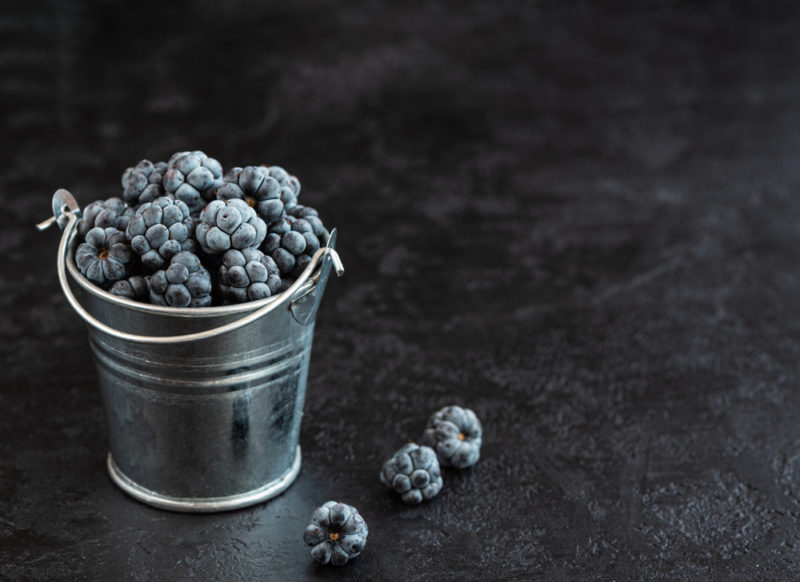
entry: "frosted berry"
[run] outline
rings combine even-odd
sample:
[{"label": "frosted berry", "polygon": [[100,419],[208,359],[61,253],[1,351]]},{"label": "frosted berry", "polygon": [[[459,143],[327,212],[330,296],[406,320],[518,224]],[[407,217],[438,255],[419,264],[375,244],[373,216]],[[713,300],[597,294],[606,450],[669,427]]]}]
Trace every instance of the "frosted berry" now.
[{"label": "frosted berry", "polygon": [[204,251],[210,254],[220,254],[230,249],[241,249],[257,247],[261,244],[267,233],[267,225],[246,202],[240,199],[232,199],[227,201],[215,200],[209,203],[200,214],[200,221],[196,228],[196,239]]},{"label": "frosted berry", "polygon": [[436,453],[429,446],[421,446],[414,443],[408,443],[400,449],[388,460],[384,464],[381,470],[380,477],[381,482],[401,495],[401,499],[407,504],[418,504],[425,500],[433,499],[439,492],[443,484],[440,467]]},{"label": "frosted berry", "polygon": [[164,268],[172,257],[183,250],[195,251],[195,244],[192,238],[194,223],[188,207],[182,201],[163,196],[150,203],[144,203],[137,208],[126,229],[126,235],[130,241],[131,247],[141,258],[142,264],[151,271]]},{"label": "frosted berry", "polygon": [[127,278],[115,282],[109,290],[112,294],[134,300],[144,302],[148,302],[149,292],[148,284],[144,276],[134,275]]},{"label": "frosted berry", "polygon": [[97,200],[87,205],[82,212],[82,217],[78,225],[78,233],[81,238],[85,238],[88,231],[95,227],[104,228],[112,227],[124,231],[132,212],[126,208],[122,199],[117,197],[113,197],[106,200]]},{"label": "frosted berry", "polygon": [[244,200],[247,204],[255,209],[259,217],[269,224],[281,218],[284,211],[284,204],[280,199],[281,185],[271,176],[266,168],[262,166],[248,166],[244,168],[237,168],[225,175],[225,182],[217,191],[217,197],[222,200],[239,199]]},{"label": "frosted berry", "polygon": [[144,158],[134,166],[126,169],[123,174],[121,179],[124,201],[130,206],[134,207],[145,202],[151,202],[164,194],[164,189],[162,184],[163,176],[167,169],[167,162],[154,163]]},{"label": "frosted berry", "polygon": [[148,278],[148,282],[151,303],[158,305],[166,305],[176,307],[206,307],[212,304],[211,292],[213,287],[209,271],[203,267],[199,259],[194,253],[187,251],[182,251],[173,256],[167,269],[158,271]]},{"label": "frosted berry", "polygon": [[279,292],[280,284],[280,272],[272,258],[263,254],[260,250],[252,248],[241,250],[231,249],[222,254],[222,263],[218,271],[218,284],[224,298],[234,303],[240,303],[262,299],[270,296]]},{"label": "frosted berry", "polygon": [[479,460],[482,441],[482,427],[480,421],[472,410],[456,406],[446,406],[432,415],[420,440],[435,450],[442,466],[449,466],[462,469],[472,466]]},{"label": "frosted berry", "polygon": [[321,564],[332,564],[338,566],[343,566],[350,560],[358,556],[365,547],[368,535],[368,525],[355,507],[334,501],[328,501],[318,508],[312,513],[310,525],[304,531],[303,540],[311,549],[311,557]]},{"label": "frosted berry", "polygon": [[80,272],[90,281],[96,285],[105,288],[127,276],[132,256],[131,248],[124,234],[114,227],[105,228],[95,227],[86,234],[85,241],[77,247],[75,255],[75,262]]},{"label": "frosted berry", "polygon": [[207,201],[215,200],[215,190],[223,184],[223,177],[222,166],[216,159],[208,157],[204,152],[198,150],[190,152],[178,152],[172,155],[167,164],[162,183],[165,191],[186,204],[192,213],[199,213]]}]

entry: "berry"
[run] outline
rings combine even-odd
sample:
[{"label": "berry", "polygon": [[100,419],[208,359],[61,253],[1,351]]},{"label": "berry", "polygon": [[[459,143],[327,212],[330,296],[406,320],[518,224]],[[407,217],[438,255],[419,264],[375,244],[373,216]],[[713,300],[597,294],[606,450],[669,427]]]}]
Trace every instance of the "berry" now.
[{"label": "berry", "polygon": [[151,303],[158,305],[166,305],[176,307],[203,307],[210,306],[212,302],[211,294],[212,286],[211,276],[207,269],[203,267],[198,256],[189,251],[181,251],[172,257],[169,266],[166,270],[160,270],[149,277],[148,281]]},{"label": "berry", "polygon": [[163,176],[167,168],[167,162],[159,162],[155,164],[149,160],[143,159],[134,166],[126,169],[122,176],[121,182],[123,187],[123,198],[129,206],[136,206],[145,202],[151,202],[164,194],[164,189],[162,184]]},{"label": "berry", "polygon": [[472,466],[479,460],[482,441],[482,427],[480,421],[472,410],[455,406],[447,406],[434,413],[429,420],[426,428],[420,440],[434,449],[442,466],[449,466],[462,469]]},{"label": "berry", "polygon": [[137,208],[127,227],[126,234],[131,243],[131,247],[141,258],[142,264],[152,271],[164,268],[172,257],[183,250],[195,251],[195,244],[191,237],[194,230],[194,223],[187,205],[181,201],[165,196],[157,199],[151,203],[144,203]]},{"label": "berry", "polygon": [[296,256],[302,254],[305,250],[307,245],[306,240],[302,234],[293,230],[283,235],[281,239],[281,245],[282,247]]},{"label": "berry", "polygon": [[365,547],[368,534],[368,525],[355,507],[334,501],[328,501],[314,511],[311,517],[311,523],[305,530],[303,536],[304,542],[311,547],[311,557],[321,564],[345,565],[348,561],[358,556]]},{"label": "berry", "polygon": [[283,217],[284,205],[280,199],[281,185],[269,175],[267,168],[260,166],[248,166],[244,168],[237,168],[225,175],[225,183],[217,191],[217,197],[222,200],[239,199],[244,200],[247,204],[255,209],[259,217],[269,224]]},{"label": "berry", "polygon": [[163,186],[166,192],[174,195],[176,199],[185,203],[193,213],[199,213],[206,201],[215,200],[215,190],[223,184],[221,164],[215,159],[209,157],[200,150],[191,152],[176,152],[167,163],[167,169],[163,177]]},{"label": "berry", "polygon": [[291,225],[287,218],[282,218],[269,225],[268,233],[272,233],[277,234],[281,236],[291,230]]},{"label": "berry", "polygon": [[224,253],[218,273],[218,283],[224,298],[235,303],[240,303],[262,299],[279,292],[280,282],[279,270],[272,258],[263,254],[260,250],[253,248],[249,248],[241,250],[231,249]]},{"label": "berry", "polygon": [[75,263],[82,274],[91,282],[101,287],[106,288],[114,282],[122,279],[128,274],[130,262],[132,258],[131,248],[123,233],[114,227],[105,228],[95,227],[86,234],[85,241],[78,246],[75,255]]},{"label": "berry", "polygon": [[196,237],[203,250],[210,254],[220,254],[232,248],[237,249],[242,249],[259,246],[267,234],[267,227],[265,223],[247,203],[239,199],[232,199],[227,201],[215,200],[209,203],[200,214],[200,221],[196,228]]},{"label": "berry", "polygon": [[85,238],[88,231],[95,227],[104,228],[112,227],[124,231],[131,214],[125,207],[123,200],[117,197],[113,197],[104,201],[100,200],[95,201],[87,205],[82,213],[82,217],[78,225],[78,233],[81,238]]},{"label": "berry", "polygon": [[148,284],[145,277],[138,275],[133,275],[126,279],[122,279],[114,283],[110,289],[110,293],[133,300],[147,302],[149,295],[149,291]]},{"label": "berry", "polygon": [[[269,166],[268,169],[269,175],[277,181],[282,187],[288,185],[290,181],[291,177],[286,170],[279,166]],[[299,180],[297,183],[297,191],[299,194]],[[294,193],[294,190],[291,191]]]},{"label": "berry", "polygon": [[406,503],[413,504],[418,504],[425,500],[431,499],[438,494],[442,486],[442,480],[440,467],[435,451],[429,447],[418,445],[414,443],[408,443],[400,449],[388,460],[384,463],[380,475],[381,482],[401,495],[401,499]]}]

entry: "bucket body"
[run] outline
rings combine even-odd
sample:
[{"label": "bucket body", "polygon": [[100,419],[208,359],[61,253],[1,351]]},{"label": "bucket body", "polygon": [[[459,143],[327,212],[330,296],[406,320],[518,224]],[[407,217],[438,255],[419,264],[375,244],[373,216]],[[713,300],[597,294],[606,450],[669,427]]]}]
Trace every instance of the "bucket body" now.
[{"label": "bucket body", "polygon": [[95,359],[105,409],[110,450],[107,466],[114,482],[137,499],[158,507],[180,511],[219,511],[251,505],[277,495],[292,483],[300,468],[299,434],[312,344],[315,314],[331,267],[323,261],[315,278],[311,278],[289,298],[278,296],[246,304],[196,309],[178,309],[142,304],[113,296],[91,285],[79,274],[69,251],[65,257],[68,287],[80,307],[96,320],[119,332],[157,337],[206,332],[237,321],[275,301],[282,305],[237,329],[194,341],[163,344],[129,340],[89,324],[89,340]]}]

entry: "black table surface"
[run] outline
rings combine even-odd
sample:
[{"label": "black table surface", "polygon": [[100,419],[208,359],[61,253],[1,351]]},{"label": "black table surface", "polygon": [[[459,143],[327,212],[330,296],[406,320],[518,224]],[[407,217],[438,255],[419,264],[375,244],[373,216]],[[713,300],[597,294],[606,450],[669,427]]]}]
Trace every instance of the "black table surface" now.
[{"label": "black table surface", "polygon": [[[197,2],[171,6],[134,2],[10,1],[0,7],[0,186],[4,203],[0,232],[2,389],[0,393],[0,580],[455,580],[796,579],[800,557],[800,397],[797,374],[800,351],[800,34],[800,13],[792,4],[734,8],[729,3],[451,2]],[[304,455],[301,474],[290,490],[266,504],[222,514],[181,515],[141,505],[116,488],[105,473],[106,425],[85,327],[66,303],[56,279],[57,228],[39,234],[33,225],[49,216],[51,194],[63,186],[83,203],[120,194],[120,172],[143,157],[158,160],[184,149],[202,149],[226,166],[279,163],[302,180],[301,201],[318,208],[326,224],[338,227],[345,277],[331,280],[318,318],[300,441]],[[481,462],[465,472],[448,471],[438,499],[407,507],[378,482],[380,465],[393,450],[419,435],[430,413],[448,403],[476,411],[485,429]],[[314,566],[300,537],[313,508],[331,498],[356,505],[371,526],[365,553],[344,568]]]}]

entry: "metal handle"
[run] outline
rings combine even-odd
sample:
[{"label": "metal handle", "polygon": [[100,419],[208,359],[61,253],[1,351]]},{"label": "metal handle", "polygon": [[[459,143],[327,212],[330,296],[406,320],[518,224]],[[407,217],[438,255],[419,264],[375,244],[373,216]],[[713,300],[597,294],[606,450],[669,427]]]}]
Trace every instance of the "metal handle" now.
[{"label": "metal handle", "polygon": [[[54,196],[54,219],[49,219],[36,226],[43,230],[56,221],[63,229],[58,251],[57,266],[59,281],[67,300],[79,316],[90,325],[114,338],[136,343],[170,344],[206,340],[241,328],[268,314],[288,302],[300,299],[292,297],[309,279],[319,263],[328,258],[332,261],[339,277],[345,272],[340,258],[333,248],[325,247],[316,251],[311,260],[298,279],[283,292],[284,297],[265,306],[233,322],[200,332],[171,336],[149,336],[126,333],[111,327],[92,316],[77,300],[70,287],[66,271],[66,258],[80,215],[80,211],[73,197],[65,190],[58,190]],[[63,226],[65,216],[69,221]]]}]

